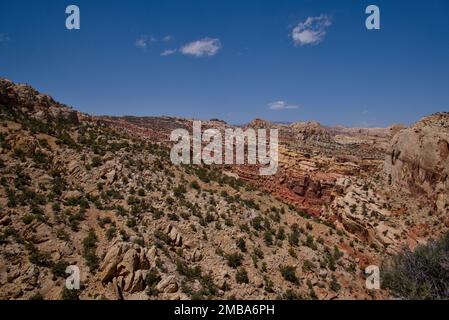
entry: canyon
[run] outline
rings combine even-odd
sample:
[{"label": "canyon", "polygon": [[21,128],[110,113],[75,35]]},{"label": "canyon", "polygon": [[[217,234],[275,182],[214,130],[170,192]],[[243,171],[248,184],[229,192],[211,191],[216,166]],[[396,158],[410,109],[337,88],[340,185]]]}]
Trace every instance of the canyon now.
[{"label": "canyon", "polygon": [[[179,128],[192,132],[194,120],[171,117],[126,117],[94,116],[77,111],[28,86],[0,78],[0,299],[125,299],[129,300],[166,299],[385,299],[395,297],[388,288],[369,290],[365,285],[365,268],[374,265],[379,266],[405,248],[412,249],[444,236],[449,230],[449,113],[439,113],[427,116],[411,126],[394,125],[388,128],[364,128],[326,127],[317,122],[273,123],[258,118],[243,126],[231,125],[217,119],[202,122],[202,130],[215,129],[223,132],[227,129],[277,129],[279,133],[279,168],[274,176],[259,175],[260,165],[175,165],[170,160],[171,132]],[[65,267],[75,264],[81,271],[81,289],[74,291],[65,289]]]}]

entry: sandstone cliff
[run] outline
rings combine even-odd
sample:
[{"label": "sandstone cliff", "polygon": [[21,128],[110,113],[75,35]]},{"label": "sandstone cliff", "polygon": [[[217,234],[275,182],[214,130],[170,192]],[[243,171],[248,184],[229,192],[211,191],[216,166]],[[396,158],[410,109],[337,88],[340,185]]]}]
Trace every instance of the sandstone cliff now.
[{"label": "sandstone cliff", "polygon": [[411,127],[401,131],[393,138],[384,167],[387,178],[392,185],[399,188],[404,188],[415,197],[423,196],[428,198],[439,211],[448,211],[449,203],[448,197],[449,191],[449,113],[437,113],[421,120]]}]

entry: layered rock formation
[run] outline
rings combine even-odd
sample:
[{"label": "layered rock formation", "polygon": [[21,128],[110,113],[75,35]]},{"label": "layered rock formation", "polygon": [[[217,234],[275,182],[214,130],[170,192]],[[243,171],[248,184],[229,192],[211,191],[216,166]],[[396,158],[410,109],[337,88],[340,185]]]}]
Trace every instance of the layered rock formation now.
[{"label": "layered rock formation", "polygon": [[[0,91],[0,299],[62,298],[99,299],[269,299],[300,298],[323,299],[388,297],[388,292],[368,292],[365,286],[364,267],[371,264],[379,265],[386,256],[404,245],[414,246],[447,231],[445,210],[447,199],[447,160],[449,153],[447,142],[447,113],[426,118],[411,129],[345,130],[333,131],[316,123],[273,124],[260,119],[250,124],[256,128],[276,128],[280,129],[279,170],[275,176],[260,177],[257,166],[175,166],[170,162],[168,137],[174,128],[192,129],[192,120],[163,117],[97,117],[79,113],[26,86],[1,79]],[[80,268],[82,287],[78,292],[68,292],[64,286],[66,265],[75,265]],[[220,131],[233,126],[215,119],[203,123],[203,129],[218,127]],[[393,132],[398,132],[392,143],[382,179],[382,166],[387,144]],[[434,207],[440,208],[440,213],[434,214]]]}]

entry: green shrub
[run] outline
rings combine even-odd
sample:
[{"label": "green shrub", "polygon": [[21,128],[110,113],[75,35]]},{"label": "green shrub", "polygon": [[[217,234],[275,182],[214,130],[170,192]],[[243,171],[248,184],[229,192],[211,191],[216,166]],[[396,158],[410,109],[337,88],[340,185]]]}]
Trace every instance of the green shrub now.
[{"label": "green shrub", "polygon": [[96,255],[96,250],[98,239],[94,231],[90,230],[88,234],[83,240],[82,245],[83,243],[83,250],[84,248],[83,254],[86,261],[86,263],[90,270],[93,271],[97,269],[99,265],[99,260],[97,256]]},{"label": "green shrub", "polygon": [[61,211],[61,207],[60,203],[59,203],[56,202],[52,204],[52,210],[56,213]]},{"label": "green shrub", "polygon": [[280,270],[282,275],[284,279],[292,283],[297,284],[299,283],[299,280],[296,275],[296,271],[295,267],[291,266],[282,266]]},{"label": "green shrub", "polygon": [[254,247],[254,254],[257,258],[262,259],[264,258],[264,254],[260,247],[256,247],[255,249]]},{"label": "green shrub", "polygon": [[190,183],[190,187],[196,190],[200,190],[201,188],[197,181],[193,181]]},{"label": "green shrub", "polygon": [[237,246],[243,253],[247,252],[246,243],[244,239],[243,238],[239,238],[237,241]]},{"label": "green shrub", "polygon": [[128,219],[126,223],[127,227],[131,228],[135,228],[137,225],[137,220],[135,218],[131,218],[129,219]]},{"label": "green shrub", "polygon": [[95,168],[101,166],[102,164],[102,160],[101,158],[96,156],[97,157],[94,157],[92,158],[91,167]]},{"label": "green shrub", "polygon": [[57,238],[61,240],[67,241],[70,240],[69,236],[65,231],[64,229],[58,229],[56,233]]},{"label": "green shrub", "polygon": [[174,191],[174,196],[177,198],[183,198],[185,193],[186,193],[186,188],[182,185],[177,186],[173,191]]},{"label": "green shrub", "polygon": [[79,223],[84,220],[85,216],[83,211],[81,209],[78,213],[74,214],[69,217],[69,225],[73,231],[78,231],[79,229]]},{"label": "green shrub", "polygon": [[251,220],[251,224],[253,227],[253,228],[257,230],[261,230],[262,229],[262,225],[263,219],[261,216],[258,216],[256,217]]},{"label": "green shrub", "polygon": [[65,287],[64,288],[61,294],[61,300],[79,300],[79,291],[77,290],[70,290]]},{"label": "green shrub", "polygon": [[285,300],[302,300],[302,298],[298,293],[291,289],[289,289],[282,295],[282,299]]},{"label": "green shrub", "polygon": [[40,301],[44,300],[43,296],[39,293],[41,292],[37,292],[37,293],[32,296],[31,296],[30,300],[35,301]]},{"label": "green shrub", "polygon": [[38,150],[34,153],[33,154],[33,160],[36,164],[47,165],[49,164],[49,160],[46,154],[39,150]]},{"label": "green shrub", "polygon": [[203,288],[200,292],[200,294],[205,296],[209,299],[213,298],[218,292],[218,289],[213,280],[213,276],[210,272],[209,274],[203,275],[199,280]]},{"label": "green shrub", "polygon": [[317,246],[312,235],[308,235],[305,242],[305,245],[313,250],[317,250]]},{"label": "green shrub", "polygon": [[312,271],[316,268],[316,265],[310,261],[309,260],[305,260],[302,267],[303,272],[307,272]]},{"label": "green shrub", "polygon": [[298,246],[299,242],[299,238],[300,234],[299,227],[297,224],[294,224],[291,229],[292,229],[292,231],[290,235],[289,234],[289,239],[288,239],[291,246]]},{"label": "green shrub", "polygon": [[115,226],[111,226],[106,232],[106,236],[107,240],[111,241],[115,236],[117,231]]},{"label": "green shrub", "polygon": [[33,214],[28,214],[22,218],[22,220],[25,225],[29,225],[30,224],[34,221],[35,217]]},{"label": "green shrub", "polygon": [[40,252],[38,248],[32,244],[28,244],[27,246],[27,250],[28,250],[30,254],[29,259],[32,264],[43,267],[51,267],[53,262],[51,261],[51,257],[50,253],[46,252]]},{"label": "green shrub", "polygon": [[150,296],[155,296],[159,293],[157,289],[156,290],[156,285],[160,282],[161,278],[156,268],[151,268],[148,273],[146,277],[147,291],[147,295]]},{"label": "green shrub", "polygon": [[65,271],[66,271],[66,269],[69,265],[66,261],[62,260],[57,261],[59,262],[54,263],[51,269],[54,276],[56,277],[65,278],[67,275]]},{"label": "green shrub", "polygon": [[400,253],[384,263],[381,269],[382,286],[390,290],[399,297],[414,300],[418,299],[420,300],[449,299],[449,232],[444,238],[438,241],[431,241],[426,245],[421,245],[416,248],[414,252],[407,248]]},{"label": "green shrub", "polygon": [[177,259],[176,262],[177,272],[178,272],[182,275],[187,277],[188,279],[192,279],[201,277],[201,268],[198,266],[192,268],[187,265],[187,263],[180,259]]},{"label": "green shrub", "polygon": [[276,235],[276,237],[277,239],[282,241],[286,239],[285,230],[281,225],[281,228],[280,226]]},{"label": "green shrub", "polygon": [[249,282],[248,274],[247,273],[246,269],[242,267],[237,270],[236,276],[236,280],[238,284],[244,283],[248,284]]},{"label": "green shrub", "polygon": [[335,292],[338,293],[340,291],[341,287],[341,286],[337,280],[335,276],[336,275],[332,275],[332,280],[330,284],[330,289]]},{"label": "green shrub", "polygon": [[237,268],[241,266],[244,256],[239,253],[233,253],[231,254],[227,254],[226,257],[228,266],[233,268]]},{"label": "green shrub", "polygon": [[119,216],[126,216],[127,214],[126,210],[123,206],[119,205],[117,205],[115,209],[116,209],[116,214]]},{"label": "green shrub", "polygon": [[142,188],[141,187],[138,191],[138,196],[143,197],[147,194],[146,193],[144,189]]},{"label": "green shrub", "polygon": [[271,232],[267,230],[264,233],[264,240],[267,246],[271,246],[273,243],[273,236]]},{"label": "green shrub", "polygon": [[160,230],[156,230],[154,233],[155,238],[162,241],[163,242],[170,245],[171,241],[167,234]]}]

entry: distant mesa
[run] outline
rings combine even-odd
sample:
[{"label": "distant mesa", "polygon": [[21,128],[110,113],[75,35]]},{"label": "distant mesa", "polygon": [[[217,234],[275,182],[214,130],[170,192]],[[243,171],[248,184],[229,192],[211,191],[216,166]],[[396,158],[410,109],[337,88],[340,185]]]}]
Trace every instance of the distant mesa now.
[{"label": "distant mesa", "polygon": [[307,122],[296,122],[290,125],[290,127],[294,133],[298,136],[299,139],[304,140],[312,140],[328,142],[334,142],[330,132],[317,121],[309,121]]}]

